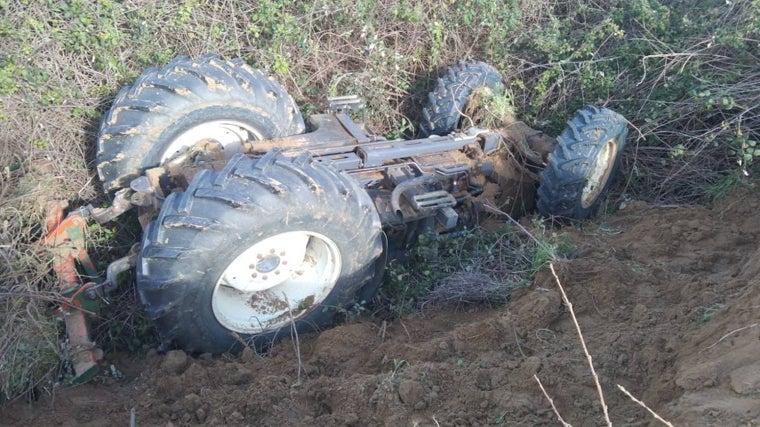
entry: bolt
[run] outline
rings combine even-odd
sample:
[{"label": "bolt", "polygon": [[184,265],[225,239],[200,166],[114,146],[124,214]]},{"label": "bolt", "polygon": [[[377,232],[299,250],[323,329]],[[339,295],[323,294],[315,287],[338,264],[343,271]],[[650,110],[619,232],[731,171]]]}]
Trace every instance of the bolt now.
[{"label": "bolt", "polygon": [[270,249],[270,254],[275,254],[276,252],[276,250],[274,249]]},{"label": "bolt", "polygon": [[279,255],[281,256],[285,256],[286,254],[286,252],[285,251],[281,251]]},{"label": "bolt", "polygon": [[282,265],[286,265],[288,264],[287,260],[282,260],[281,263]]},{"label": "bolt", "polygon": [[255,272],[253,273],[252,273],[251,277],[254,278],[256,278],[258,276],[256,272]]},{"label": "bolt", "polygon": [[262,259],[263,257],[263,255],[261,254],[257,254],[256,257],[258,259]]},{"label": "bolt", "polygon": [[249,267],[249,269],[253,269],[252,270],[256,268],[255,264],[250,264]]},{"label": "bolt", "polygon": [[280,273],[279,269],[278,271],[277,269],[274,273],[275,275],[279,275]]},{"label": "bolt", "polygon": [[268,276],[267,275],[263,275],[262,278],[263,280],[267,280],[268,278]]}]

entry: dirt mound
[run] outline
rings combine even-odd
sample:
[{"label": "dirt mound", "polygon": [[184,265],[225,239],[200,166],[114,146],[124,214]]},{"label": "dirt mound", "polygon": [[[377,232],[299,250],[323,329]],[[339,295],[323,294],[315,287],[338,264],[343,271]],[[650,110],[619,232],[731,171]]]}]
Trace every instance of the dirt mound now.
[{"label": "dirt mound", "polygon": [[[532,287],[515,292],[509,306],[501,308],[434,309],[390,323],[356,322],[330,329],[317,336],[299,336],[297,352],[294,341],[286,338],[265,357],[248,352],[237,358],[203,356],[193,359],[178,351],[164,355],[150,354],[141,360],[109,360],[125,376],[120,381],[108,376],[77,388],[61,390],[29,406],[19,402],[2,409],[2,422],[20,425],[85,425],[126,424],[133,409],[138,425],[499,425],[555,424],[557,419],[532,376],[538,376],[565,419],[575,425],[599,425],[604,423],[593,380],[573,326],[550,271],[538,275]],[[578,257],[555,265],[572,302],[600,378],[613,424],[646,425],[653,421],[649,414],[616,388],[620,384],[664,417],[679,425],[753,425],[760,422],[760,309],[760,226],[757,194],[747,191],[708,207],[659,207],[637,202],[591,226],[566,229],[578,248]]]}]

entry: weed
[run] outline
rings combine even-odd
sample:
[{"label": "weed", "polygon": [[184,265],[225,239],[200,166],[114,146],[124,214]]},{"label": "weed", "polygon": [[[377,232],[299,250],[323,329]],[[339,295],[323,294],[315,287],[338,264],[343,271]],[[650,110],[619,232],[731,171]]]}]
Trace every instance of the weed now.
[{"label": "weed", "polygon": [[553,261],[560,259],[569,257],[575,251],[575,247],[571,241],[563,234],[558,234],[553,230],[547,227],[546,221],[542,220],[535,220],[532,227],[538,232],[533,234],[536,238],[536,242],[530,260],[530,267],[529,272],[532,277],[545,268]]},{"label": "weed", "polygon": [[503,425],[506,421],[507,410],[494,420],[494,424],[497,425]]},{"label": "weed", "polygon": [[709,306],[705,307],[700,307],[701,311],[701,315],[694,321],[694,326],[699,326],[710,321],[713,317],[724,305],[720,303],[714,303]]},{"label": "weed", "polygon": [[716,182],[707,186],[707,191],[710,196],[711,201],[714,201],[722,199],[728,194],[730,190],[736,188],[739,183],[742,182],[742,174],[737,171],[729,173],[721,178]]},{"label": "weed", "polygon": [[511,290],[529,285],[537,272],[546,267],[550,261],[569,256],[576,249],[566,237],[551,230],[541,220],[534,223],[539,237],[528,238],[521,232],[505,226],[501,231],[493,232],[478,229],[466,231],[456,238],[442,239],[431,239],[423,236],[415,247],[411,250],[410,257],[405,263],[393,262],[389,267],[387,279],[381,288],[377,300],[390,317],[397,317],[414,311],[427,304],[453,304],[482,303],[499,305],[508,302]]},{"label": "weed", "polygon": [[510,90],[502,85],[493,89],[485,87],[479,88],[473,92],[475,108],[475,112],[465,112],[471,118],[476,126],[487,128],[496,129],[513,120],[516,112],[513,101],[513,96]]},{"label": "weed", "polygon": [[3,323],[3,329],[5,337],[0,343],[0,398],[0,402],[15,398],[20,390],[28,390],[38,385],[43,378],[54,379],[49,367],[58,365],[60,361],[60,351],[58,343],[59,329],[55,319],[47,315],[33,303],[28,303],[26,315],[33,314],[31,318],[18,315],[13,319],[6,318]]},{"label": "weed", "polygon": [[393,358],[392,361],[392,370],[388,373],[384,373],[380,374],[381,383],[388,387],[392,388],[393,386],[398,384],[402,380],[401,373],[405,366],[407,367],[411,366],[406,360],[402,359],[397,359]]}]

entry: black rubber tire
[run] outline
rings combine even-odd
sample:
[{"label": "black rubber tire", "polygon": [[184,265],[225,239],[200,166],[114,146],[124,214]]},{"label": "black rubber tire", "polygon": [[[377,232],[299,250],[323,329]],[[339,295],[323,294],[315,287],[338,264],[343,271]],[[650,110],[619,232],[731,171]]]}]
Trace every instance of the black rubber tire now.
[{"label": "black rubber tire", "polygon": [[122,88],[100,125],[97,144],[97,170],[106,192],[125,187],[146,169],[159,165],[166,149],[183,133],[205,123],[227,120],[247,125],[258,133],[262,139],[303,133],[305,126],[301,114],[294,101],[280,84],[248,65],[241,59],[223,60],[210,53],[196,59],[177,57],[161,69],[150,68],[143,72],[131,86]]},{"label": "black rubber tire", "polygon": [[[549,156],[548,162],[541,174],[541,184],[538,190],[538,209],[542,215],[578,220],[589,218],[595,214],[604,196],[618,171],[627,136],[627,121],[619,114],[609,109],[593,106],[587,106],[578,110],[557,139],[557,146]],[[594,172],[600,167],[601,175],[595,177]]]},{"label": "black rubber tire", "polygon": [[495,68],[483,62],[477,61],[461,61],[456,65],[448,67],[443,75],[438,78],[435,88],[427,95],[427,102],[422,111],[422,120],[419,126],[421,136],[439,135],[440,136],[447,135],[457,129],[468,98],[474,90],[480,87],[486,87],[496,90],[501,86],[501,76]]},{"label": "black rubber tire", "polygon": [[[337,312],[356,303],[360,292],[382,269],[377,265],[383,254],[381,223],[376,208],[368,195],[354,179],[314,160],[307,153],[291,158],[273,150],[259,160],[241,155],[234,157],[222,171],[203,170],[193,180],[185,193],[172,193],[166,200],[159,215],[146,229],[137,265],[137,290],[147,316],[154,320],[165,348],[178,347],[190,353],[210,353],[233,352],[242,349],[241,340],[258,348],[265,347],[278,338],[290,335],[290,322],[282,332],[276,329],[259,331],[253,334],[228,329],[216,316],[212,304],[214,291],[223,274],[240,254],[267,238],[291,231],[318,233],[332,240],[340,253],[339,274],[333,288],[320,304],[315,304],[293,319],[300,334],[330,325]],[[251,297],[246,304],[255,304],[261,297]]]}]

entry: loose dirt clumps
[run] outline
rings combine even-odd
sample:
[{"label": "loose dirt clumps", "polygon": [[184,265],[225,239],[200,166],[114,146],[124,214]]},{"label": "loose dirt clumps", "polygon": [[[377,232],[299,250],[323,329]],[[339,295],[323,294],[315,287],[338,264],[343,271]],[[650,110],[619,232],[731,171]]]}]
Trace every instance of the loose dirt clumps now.
[{"label": "loose dirt clumps", "polygon": [[[202,355],[192,358],[177,350],[162,356],[152,352],[140,359],[108,359],[125,375],[122,381],[105,375],[86,385],[45,395],[32,404],[17,402],[2,409],[2,420],[14,425],[126,425],[133,410],[137,425],[343,425],[347,426],[554,425],[558,420],[533,377],[538,376],[565,420],[577,426],[604,424],[597,392],[574,328],[550,272],[541,272],[531,287],[515,291],[508,306],[496,308],[477,306],[432,309],[391,322],[356,321],[317,334],[299,337],[300,359],[290,338],[283,339],[266,357],[247,351],[238,357]],[[648,425],[657,421],[617,389],[618,383],[675,425],[760,425],[760,262],[760,222],[757,218],[760,202],[756,190],[748,190],[706,206],[664,207],[634,201],[617,213],[581,227],[565,228],[578,249],[576,258],[554,264],[571,301],[598,373],[613,425]]]}]

